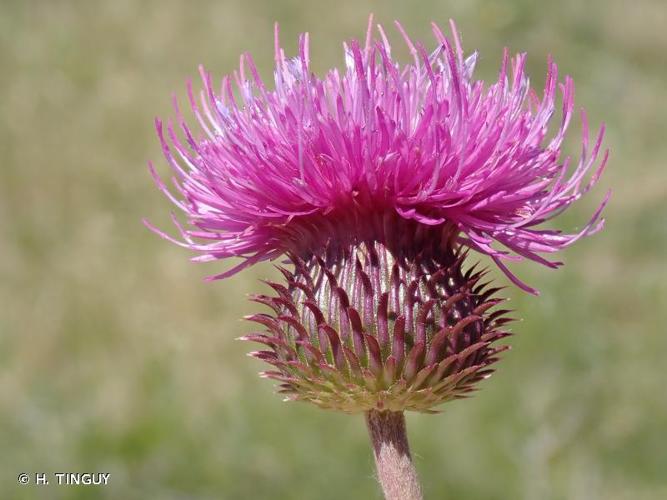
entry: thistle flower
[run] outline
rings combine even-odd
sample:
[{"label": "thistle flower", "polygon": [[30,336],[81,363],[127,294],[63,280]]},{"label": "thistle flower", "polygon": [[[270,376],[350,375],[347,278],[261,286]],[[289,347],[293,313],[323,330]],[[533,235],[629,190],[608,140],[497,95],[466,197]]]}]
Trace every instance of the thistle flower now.
[{"label": "thistle flower", "polygon": [[[268,347],[252,354],[274,366],[262,375],[279,381],[287,397],[346,412],[367,412],[371,435],[379,414],[409,410],[431,412],[442,402],[465,396],[479,380],[487,377],[504,346],[491,345],[509,334],[502,329],[509,320],[494,287],[467,260],[470,250],[489,256],[512,282],[527,292],[538,293],[511,272],[505,262],[531,260],[552,268],[562,264],[545,257],[600,229],[608,193],[585,227],[572,235],[542,226],[594,187],[605,166],[608,152],[601,152],[604,126],[591,144],[586,114],[582,111],[582,148],[577,161],[560,152],[574,110],[574,85],[568,76],[560,83],[556,64],[549,58],[545,86],[541,98],[530,87],[524,70],[526,55],[503,54],[497,81],[490,85],[472,78],[477,53],[465,57],[453,22],[453,42],[433,23],[436,48],[430,53],[395,24],[412,54],[412,64],[396,63],[382,26],[374,35],[371,18],[364,45],[354,40],[345,45],[345,70],[331,70],[321,79],[311,72],[308,34],[300,36],[298,56],[289,60],[280,46],[276,27],[274,87],[269,88],[260,77],[250,55],[242,55],[239,71],[223,78],[217,93],[210,75],[200,68],[203,88],[197,97],[188,82],[189,103],[200,129],[192,131],[174,100],[177,126],[155,121],[164,155],[174,171],[174,193],[149,165],[159,188],[187,217],[187,227],[173,219],[182,239],[174,238],[148,224],[159,235],[197,253],[196,262],[241,257],[241,264],[210,279],[225,278],[257,262],[287,256],[292,267],[280,267],[285,282],[270,282],[274,295],[253,297],[272,311],[249,317],[265,329],[243,337]],[[547,135],[560,95],[561,113],[555,132]]]}]

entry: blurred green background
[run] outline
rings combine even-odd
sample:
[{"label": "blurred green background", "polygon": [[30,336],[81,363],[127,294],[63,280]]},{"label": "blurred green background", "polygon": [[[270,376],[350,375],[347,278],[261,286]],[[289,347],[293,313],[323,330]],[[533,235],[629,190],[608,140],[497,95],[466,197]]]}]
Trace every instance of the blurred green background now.
[{"label": "blurred green background", "polygon": [[[158,239],[139,223],[145,215],[166,229],[170,207],[153,185],[144,164],[151,158],[166,172],[152,126],[153,116],[171,117],[170,93],[184,97],[184,83],[202,62],[218,77],[234,69],[240,53],[250,49],[266,77],[271,75],[273,21],[281,22],[284,47],[294,55],[297,33],[310,30],[315,70],[342,64],[341,40],[363,36],[369,11],[387,26],[397,17],[415,37],[430,42],[429,22],[456,18],[467,49],[482,52],[478,76],[494,78],[503,46],[529,53],[529,70],[538,89],[543,83],[547,53],[553,53],[563,72],[575,77],[578,104],[587,106],[593,126],[606,121],[612,160],[599,188],[559,221],[571,230],[584,222],[608,186],[614,189],[606,230],[565,252],[566,268],[555,272],[527,263],[518,274],[543,291],[539,299],[511,290],[512,302],[526,320],[514,325],[513,349],[474,399],[445,405],[442,416],[407,415],[412,446],[428,498],[477,499],[657,500],[667,498],[667,331],[667,140],[667,5],[663,0],[467,1],[200,1],[3,1],[0,5],[0,499],[130,499],[303,499],[380,498],[363,419],[281,402],[269,383],[255,376],[262,364],[243,355],[253,347],[232,340],[250,327],[237,319],[253,310],[244,294],[262,289],[256,278],[273,275],[271,264],[262,265],[226,281],[206,285],[201,279],[223,265],[192,265],[186,252]],[[16,475],[25,472],[110,471],[112,483],[107,488],[17,486]]]}]

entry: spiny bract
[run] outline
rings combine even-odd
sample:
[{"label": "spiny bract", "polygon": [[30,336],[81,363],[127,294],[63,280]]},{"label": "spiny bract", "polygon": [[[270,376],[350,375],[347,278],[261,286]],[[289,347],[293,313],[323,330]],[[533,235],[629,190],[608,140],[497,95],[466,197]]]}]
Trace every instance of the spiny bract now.
[{"label": "spiny bract", "polygon": [[280,391],[289,399],[309,401],[321,407],[350,412],[377,410],[432,412],[435,405],[464,396],[473,390],[473,384],[491,374],[489,367],[508,346],[491,347],[492,343],[509,335],[500,328],[509,321],[506,310],[494,308],[503,300],[494,296],[498,290],[480,281],[484,273],[461,269],[466,251],[441,250],[440,241],[454,236],[451,228],[422,230],[416,223],[402,222],[400,239],[412,241],[409,245],[387,237],[354,245],[330,245],[323,254],[307,260],[291,255],[294,271],[281,268],[287,285],[270,282],[276,296],[255,296],[253,300],[271,307],[273,314],[254,314],[247,318],[266,327],[266,332],[255,333],[242,338],[266,345],[271,349],[250,353],[278,369],[263,372],[262,376],[281,381]]}]

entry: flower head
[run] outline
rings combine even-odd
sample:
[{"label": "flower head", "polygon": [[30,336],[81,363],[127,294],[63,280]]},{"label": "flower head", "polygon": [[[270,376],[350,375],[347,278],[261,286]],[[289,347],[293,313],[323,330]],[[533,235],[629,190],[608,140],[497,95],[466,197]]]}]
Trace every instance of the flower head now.
[{"label": "flower head", "polygon": [[[242,256],[243,264],[212,278],[226,277],[256,262],[287,254],[294,269],[281,268],[285,283],[270,283],[276,294],[253,297],[273,312],[249,317],[266,329],[243,337],[269,347],[251,354],[276,367],[263,375],[278,380],[287,397],[342,411],[405,410],[429,411],[443,401],[466,396],[476,382],[488,376],[503,347],[491,345],[509,334],[502,327],[509,321],[493,286],[482,281],[483,272],[465,266],[468,249],[488,255],[521,289],[536,292],[511,274],[504,261],[528,259],[553,267],[560,265],[544,257],[601,228],[607,196],[583,229],[570,235],[541,225],[565,210],[597,183],[608,156],[601,149],[604,127],[591,145],[586,116],[582,111],[582,151],[577,161],[562,155],[561,147],[573,114],[573,81],[568,77],[559,83],[556,64],[549,60],[545,87],[541,98],[530,88],[524,70],[526,55],[503,55],[498,80],[489,86],[472,78],[477,54],[465,58],[453,24],[453,43],[433,24],[437,48],[430,54],[396,25],[413,55],[413,63],[402,65],[395,61],[382,26],[375,39],[370,22],[365,44],[353,41],[345,46],[345,71],[332,70],[320,79],[310,71],[308,34],[300,36],[298,57],[287,60],[276,35],[274,89],[265,86],[249,55],[242,56],[240,70],[224,78],[217,93],[209,74],[202,70],[203,89],[197,98],[188,83],[189,102],[200,128],[192,132],[175,105],[182,140],[172,124],[156,123],[164,154],[174,171],[175,195],[149,166],[161,190],[188,216],[187,228],[174,219],[183,239],[179,241],[150,226],[162,236],[197,252],[199,262]],[[560,94],[561,113],[552,136],[547,134]]]}]

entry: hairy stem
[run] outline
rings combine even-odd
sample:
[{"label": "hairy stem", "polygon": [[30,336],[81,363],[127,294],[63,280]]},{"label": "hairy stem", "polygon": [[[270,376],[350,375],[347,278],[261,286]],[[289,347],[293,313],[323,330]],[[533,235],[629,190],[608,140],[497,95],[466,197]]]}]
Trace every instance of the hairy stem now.
[{"label": "hairy stem", "polygon": [[386,500],[422,500],[422,493],[416,470],[412,462],[408,443],[404,416],[402,412],[382,411],[372,410],[365,413],[366,421],[374,451],[378,479],[383,491]]}]

